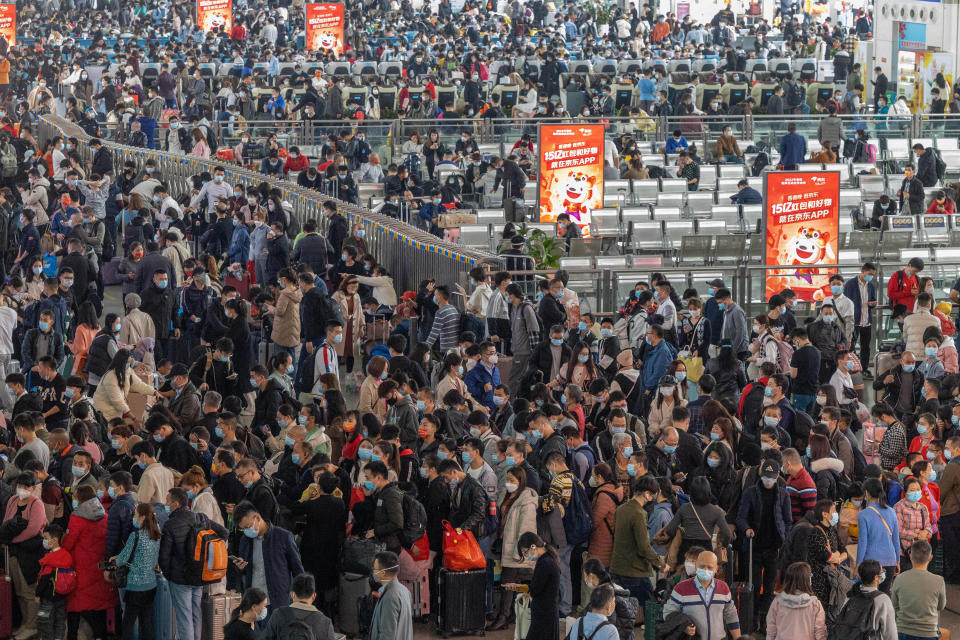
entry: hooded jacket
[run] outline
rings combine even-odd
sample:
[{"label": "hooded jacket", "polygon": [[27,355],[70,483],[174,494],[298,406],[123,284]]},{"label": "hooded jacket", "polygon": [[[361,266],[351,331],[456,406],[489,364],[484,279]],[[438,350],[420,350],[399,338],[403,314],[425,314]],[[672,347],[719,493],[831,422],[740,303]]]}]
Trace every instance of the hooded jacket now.
[{"label": "hooded jacket", "polygon": [[98,563],[103,560],[106,543],[107,525],[106,511],[100,501],[95,498],[84,502],[75,509],[69,519],[68,530],[61,544],[73,557],[77,580],[77,588],[67,597],[67,612],[111,609],[119,603],[116,588],[104,579],[103,571],[98,568]]},{"label": "hooded jacket", "polygon": [[[745,533],[748,529],[752,529],[756,532],[760,530],[761,519],[763,515],[763,498],[761,493],[765,488],[762,483],[762,479],[758,478],[757,482],[745,490],[742,496],[736,522],[736,526],[743,549],[747,549],[747,539]],[[789,496],[786,490],[786,484],[782,478],[778,478],[774,490],[778,493],[774,502],[773,514],[776,529],[782,541],[786,541],[790,533],[792,520],[791,504]],[[799,548],[805,549],[805,545]]]},{"label": "hooded jacket", "polygon": [[781,592],[776,597],[771,605],[766,618],[767,623],[766,637],[778,640],[827,640],[827,631],[824,608],[817,597],[807,593],[801,593],[793,594]]}]

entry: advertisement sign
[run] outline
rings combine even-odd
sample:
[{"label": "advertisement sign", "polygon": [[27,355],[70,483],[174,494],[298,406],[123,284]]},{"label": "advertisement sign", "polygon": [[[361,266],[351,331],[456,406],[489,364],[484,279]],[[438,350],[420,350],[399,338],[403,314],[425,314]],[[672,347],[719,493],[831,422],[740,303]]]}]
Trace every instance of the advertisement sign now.
[{"label": "advertisement sign", "polygon": [[902,22],[898,22],[898,48],[901,50],[906,50],[923,52],[927,50],[926,41],[926,24],[922,23]]},{"label": "advertisement sign", "polygon": [[836,268],[823,268],[838,265],[839,208],[840,172],[770,172],[765,175],[765,265],[793,265],[788,269],[766,270],[765,300],[787,288],[796,291],[799,301],[819,301],[827,297],[829,276],[836,272]]},{"label": "advertisement sign", "polygon": [[306,49],[331,52],[338,57],[344,50],[343,40],[344,36],[344,5],[336,3],[310,3],[305,5],[306,43]]},{"label": "advertisement sign", "polygon": [[567,213],[580,229],[583,237],[590,237],[591,211],[603,207],[603,175],[604,129],[602,124],[546,124],[539,127],[540,176],[538,197],[539,217],[541,223],[553,223],[560,213]]},{"label": "advertisement sign", "polygon": [[210,31],[222,28],[228,33],[232,27],[232,0],[197,0],[197,23],[203,31]]},{"label": "advertisement sign", "polygon": [[0,36],[6,39],[9,47],[16,46],[16,4],[0,4]]}]

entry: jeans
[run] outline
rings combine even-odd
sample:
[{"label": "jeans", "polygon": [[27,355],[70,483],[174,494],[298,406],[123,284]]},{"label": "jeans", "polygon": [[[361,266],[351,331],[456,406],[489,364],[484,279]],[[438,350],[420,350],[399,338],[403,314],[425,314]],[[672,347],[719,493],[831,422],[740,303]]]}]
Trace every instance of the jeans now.
[{"label": "jeans", "polygon": [[122,621],[122,638],[133,638],[135,627],[139,619],[139,640],[153,640],[155,636],[154,617],[154,599],[156,592],[156,588],[145,591],[126,591],[124,597],[125,606]]},{"label": "jeans", "polygon": [[148,149],[155,149],[155,134],[157,127],[157,120],[152,118],[142,117],[138,119],[141,125],[141,129],[147,137],[148,145]]},{"label": "jeans", "polygon": [[66,598],[62,597],[55,600],[49,600],[45,599],[41,600],[37,613],[37,630],[39,633],[40,640],[61,640],[64,636],[66,629]]},{"label": "jeans", "polygon": [[572,614],[572,597],[573,591],[570,565],[573,546],[568,544],[558,548],[558,553],[560,560],[560,568],[561,572],[560,583],[559,613],[563,618]]},{"label": "jeans", "polygon": [[810,414],[810,406],[814,403],[816,395],[812,394],[798,394],[794,393],[792,397],[792,404],[799,410]]},{"label": "jeans", "polygon": [[626,589],[630,592],[631,596],[636,598],[640,604],[641,610],[646,601],[653,599],[653,587],[651,583],[651,579],[647,577],[628,577],[613,573],[611,573],[611,577],[615,583]]},{"label": "jeans", "polygon": [[201,586],[180,585],[170,582],[169,587],[176,617],[177,633],[179,640],[201,640],[202,620],[201,602],[203,590]]},{"label": "jeans", "polygon": [[931,637],[926,637],[918,636],[902,633],[898,633],[898,640],[939,640],[937,636]]}]

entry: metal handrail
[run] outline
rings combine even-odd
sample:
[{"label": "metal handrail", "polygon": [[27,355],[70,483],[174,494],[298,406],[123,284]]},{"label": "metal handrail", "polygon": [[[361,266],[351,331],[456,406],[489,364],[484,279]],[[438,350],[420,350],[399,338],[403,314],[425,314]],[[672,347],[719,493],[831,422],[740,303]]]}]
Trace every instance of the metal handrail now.
[{"label": "metal handrail", "polygon": [[[453,282],[465,279],[465,273],[474,266],[488,263],[493,268],[501,268],[503,263],[497,256],[444,241],[411,226],[361,207],[337,200],[287,181],[274,179],[260,173],[211,159],[205,160],[166,152],[141,149],[104,141],[103,145],[112,150],[115,166],[122,166],[127,159],[132,160],[140,167],[150,158],[157,162],[160,175],[170,182],[172,194],[179,195],[188,190],[189,177],[204,172],[213,172],[215,167],[224,167],[226,182],[252,186],[265,182],[281,190],[282,197],[292,205],[294,215],[301,223],[310,218],[325,226],[327,222],[321,214],[321,205],[332,199],[351,225],[359,223],[366,229],[368,245],[381,263],[388,266],[398,289],[418,289],[420,281],[441,276]],[[92,158],[88,136],[78,126],[54,115],[46,115],[39,118],[39,136],[44,141],[55,135],[74,137],[80,142],[79,151],[84,160]]]}]

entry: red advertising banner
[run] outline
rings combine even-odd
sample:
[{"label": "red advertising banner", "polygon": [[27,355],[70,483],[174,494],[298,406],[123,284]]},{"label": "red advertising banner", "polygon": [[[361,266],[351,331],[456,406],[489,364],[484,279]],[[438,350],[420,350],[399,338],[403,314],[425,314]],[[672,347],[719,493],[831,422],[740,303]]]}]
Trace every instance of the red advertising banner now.
[{"label": "red advertising banner", "polygon": [[210,31],[222,28],[229,33],[232,27],[232,0],[197,0],[197,23],[203,31]]},{"label": "red advertising banner", "polygon": [[539,193],[538,202],[540,222],[554,223],[560,213],[567,213],[580,229],[583,237],[590,237],[591,211],[603,207],[603,176],[604,126],[600,124],[544,124],[539,127]]},{"label": "red advertising banner", "polygon": [[0,4],[0,37],[5,38],[10,48],[16,45],[16,4]]},{"label": "red advertising banner", "polygon": [[307,3],[305,7],[305,23],[306,27],[305,40],[305,49],[312,50],[331,52],[337,57],[344,52],[344,5],[337,3]]},{"label": "red advertising banner", "polygon": [[838,262],[840,172],[770,172],[765,175],[765,265],[793,265],[788,269],[768,270],[766,275],[765,300],[787,288],[794,290],[801,301],[818,301],[828,297],[828,277],[835,273]]}]

